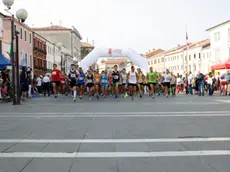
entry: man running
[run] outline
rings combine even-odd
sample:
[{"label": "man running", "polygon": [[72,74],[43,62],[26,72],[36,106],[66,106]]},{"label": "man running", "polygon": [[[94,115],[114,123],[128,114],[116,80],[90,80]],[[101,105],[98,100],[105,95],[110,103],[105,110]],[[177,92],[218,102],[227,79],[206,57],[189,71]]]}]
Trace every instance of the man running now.
[{"label": "man running", "polygon": [[115,99],[119,98],[118,97],[119,90],[118,86],[120,78],[119,79],[120,76],[118,75],[120,75],[118,70],[118,66],[116,65],[114,65],[114,70],[112,74],[113,78],[113,83],[112,84],[114,96]]},{"label": "man running", "polygon": [[85,80],[85,75],[82,68],[80,66],[79,68],[78,83],[79,95],[79,97],[81,100],[84,94],[84,90]]},{"label": "man running", "polygon": [[59,87],[61,82],[60,81],[62,72],[58,69],[57,70],[57,65],[55,64],[53,64],[53,70],[51,70],[51,73],[52,77],[51,75],[52,80],[53,92],[56,99],[57,97],[57,87]]},{"label": "man running", "polygon": [[136,91],[136,87],[138,83],[137,74],[135,71],[134,65],[133,67],[132,65],[131,70],[128,74],[128,79],[127,77],[128,81],[130,94],[132,100],[134,100],[134,94]]},{"label": "man running", "polygon": [[127,86],[127,77],[126,70],[124,67],[121,73],[121,75],[122,89],[124,94],[124,98],[127,98],[128,97],[127,90],[128,89]]},{"label": "man running", "polygon": [[74,64],[73,65],[72,63],[71,68],[68,73],[68,77],[70,82],[69,84],[71,89],[72,92],[73,90],[73,99],[74,103],[76,101],[77,91],[77,85],[78,71],[77,73],[76,68]]},{"label": "man running", "polygon": [[154,93],[155,93],[155,89],[154,89],[158,81],[158,73],[157,72],[153,72],[153,68],[151,67],[150,66],[150,71],[147,75],[150,87],[150,95],[152,95],[153,100],[155,98]]}]

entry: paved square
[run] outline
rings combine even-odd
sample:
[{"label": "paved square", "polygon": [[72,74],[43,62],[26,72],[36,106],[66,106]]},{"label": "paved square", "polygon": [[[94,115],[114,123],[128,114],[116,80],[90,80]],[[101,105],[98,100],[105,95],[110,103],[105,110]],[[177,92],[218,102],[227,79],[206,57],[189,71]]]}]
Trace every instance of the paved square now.
[{"label": "paved square", "polygon": [[156,101],[146,97],[142,99],[137,98],[133,101],[126,99],[113,100],[112,98],[88,101],[85,97],[82,101],[78,100],[73,104],[70,97],[59,97],[58,99],[48,98],[33,99],[19,106],[13,106],[9,104],[0,104],[0,172],[42,172],[46,171],[51,172],[127,172],[150,172],[154,171],[161,172],[229,172],[230,166],[230,120],[229,97],[217,97],[178,96],[174,98],[156,97]]}]

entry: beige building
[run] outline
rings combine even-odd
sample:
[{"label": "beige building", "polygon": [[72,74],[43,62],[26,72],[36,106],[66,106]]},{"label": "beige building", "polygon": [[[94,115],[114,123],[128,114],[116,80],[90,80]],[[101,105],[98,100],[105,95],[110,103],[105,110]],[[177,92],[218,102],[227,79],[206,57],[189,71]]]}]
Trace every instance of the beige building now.
[{"label": "beige building", "polygon": [[165,51],[161,49],[156,49],[158,50],[153,50],[153,51],[146,54],[146,57],[148,62],[148,66],[149,68],[152,67],[154,71],[161,72],[165,71],[165,67],[164,56]]},{"label": "beige building", "polygon": [[80,62],[81,58],[81,45],[80,41],[82,38],[80,34],[76,28],[75,27],[69,28],[64,27],[60,26],[53,25],[49,27],[37,28],[33,28],[33,30],[51,42],[55,44],[60,43],[62,43],[65,48],[70,52],[69,56],[73,57],[71,58],[76,57]]}]

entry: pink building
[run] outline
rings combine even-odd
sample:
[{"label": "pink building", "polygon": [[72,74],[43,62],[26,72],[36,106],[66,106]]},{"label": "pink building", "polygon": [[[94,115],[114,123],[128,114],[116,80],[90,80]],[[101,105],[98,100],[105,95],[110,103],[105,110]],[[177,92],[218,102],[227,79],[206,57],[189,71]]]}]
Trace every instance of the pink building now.
[{"label": "pink building", "polygon": [[[14,23],[17,31],[19,32],[19,62],[21,65],[21,61],[24,54],[27,64],[27,66],[31,67],[33,70],[33,39],[32,34],[33,32],[31,28],[30,28],[26,25],[22,23],[19,23],[15,18],[15,23]],[[5,17],[3,20],[3,41],[10,44],[11,40],[11,18],[9,17]],[[10,52],[10,49],[7,51]]]}]

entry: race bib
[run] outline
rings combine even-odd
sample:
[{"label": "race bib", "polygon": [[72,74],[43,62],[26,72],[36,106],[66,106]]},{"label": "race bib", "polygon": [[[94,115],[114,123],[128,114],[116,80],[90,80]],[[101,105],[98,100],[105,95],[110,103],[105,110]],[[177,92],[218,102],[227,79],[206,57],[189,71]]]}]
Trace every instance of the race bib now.
[{"label": "race bib", "polygon": [[56,75],[56,71],[54,71],[53,70],[52,75]]},{"label": "race bib", "polygon": [[96,82],[99,82],[101,80],[97,78],[96,77]]},{"label": "race bib", "polygon": [[107,80],[102,80],[102,83],[107,83]]},{"label": "race bib", "polygon": [[77,76],[75,74],[71,74],[71,78],[75,78]]},{"label": "race bib", "polygon": [[80,76],[79,80],[83,80],[85,78],[81,77]]},{"label": "race bib", "polygon": [[114,75],[114,79],[118,79],[119,78],[118,75]]},{"label": "race bib", "polygon": [[66,81],[61,81],[62,84],[66,83],[64,82]]},{"label": "race bib", "polygon": [[92,83],[92,79],[88,79],[88,83]]}]

